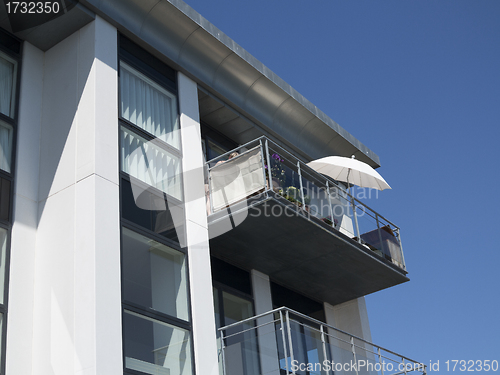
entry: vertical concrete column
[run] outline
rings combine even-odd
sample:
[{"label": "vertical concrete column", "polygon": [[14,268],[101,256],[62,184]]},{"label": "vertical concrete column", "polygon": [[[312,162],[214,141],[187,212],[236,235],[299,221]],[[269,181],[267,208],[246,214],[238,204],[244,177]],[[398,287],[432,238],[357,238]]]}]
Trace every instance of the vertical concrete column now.
[{"label": "vertical concrete column", "polygon": [[123,373],[121,311],[120,241],[118,119],[117,29],[98,16],[91,25],[80,30],[78,54],[78,93],[80,97],[77,109],[76,124],[75,215],[76,219],[75,232],[75,347],[77,354],[75,361],[75,374],[104,374],[117,375]]},{"label": "vertical concrete column", "polygon": [[[257,329],[259,350],[259,357],[261,365],[261,374],[280,375],[279,365],[278,348],[276,338],[274,323],[270,323],[273,319],[272,314],[264,317],[257,319],[257,325],[262,326]],[[269,276],[253,269],[251,275],[252,284],[255,308],[256,315],[262,314],[272,310],[273,308]]]},{"label": "vertical concrete column", "polygon": [[338,305],[333,306],[327,303],[324,304],[327,323],[330,325],[371,342],[371,332],[370,330],[365,298],[361,297]]},{"label": "vertical concrete column", "polygon": [[201,143],[201,132],[199,120],[199,112],[197,84],[183,74],[179,72],[178,80],[180,119],[183,159],[182,163],[186,222],[186,243],[188,251],[188,257],[191,303],[195,365],[197,374],[218,375],[218,362],[211,273],[208,229],[204,185],[204,175],[203,171],[204,161]]},{"label": "vertical concrete column", "polygon": [[[95,20],[44,53],[27,44],[24,48],[19,132],[18,169],[13,238],[11,274],[14,279],[9,291],[13,301],[9,314],[16,315],[8,326],[7,374],[48,374],[52,375],[85,374],[122,374],[121,299],[119,218],[117,91],[117,30],[98,16]],[[26,319],[22,328],[19,319]]]},{"label": "vertical concrete column", "polygon": [[6,348],[6,374],[32,374],[33,316],[35,269],[36,232],[38,221],[38,191],[41,117],[43,81],[44,53],[25,41],[23,45],[23,61],[21,73],[19,104],[20,110],[18,119],[16,181],[15,185],[10,267],[8,326]]},{"label": "vertical concrete column", "polygon": [[[361,297],[338,305],[333,306],[324,302],[324,307],[326,319],[326,323],[341,330],[370,342],[372,341],[365,298]],[[330,340],[331,346],[331,351],[334,362],[338,362],[347,363],[353,360],[352,350],[351,345],[345,343],[338,340]],[[370,353],[360,348],[356,348],[357,360],[374,361],[374,356]],[[347,336],[339,333],[331,332],[332,336],[346,340]],[[358,340],[356,344],[361,347],[366,347],[366,349],[373,350],[373,348],[364,345],[364,343]],[[366,368],[360,370],[360,374],[366,373]]]}]

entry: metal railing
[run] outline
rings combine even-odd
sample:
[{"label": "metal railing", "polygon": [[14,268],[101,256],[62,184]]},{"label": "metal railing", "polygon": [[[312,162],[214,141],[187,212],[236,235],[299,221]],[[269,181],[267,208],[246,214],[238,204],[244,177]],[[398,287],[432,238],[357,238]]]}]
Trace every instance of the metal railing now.
[{"label": "metal railing", "polygon": [[[215,158],[206,163],[208,178],[207,212],[210,216],[246,198],[259,194],[266,198],[273,197],[283,204],[297,208],[299,213],[311,220],[330,227],[353,239],[400,268],[406,270],[401,241],[400,228],[356,198],[345,189],[343,185],[326,176],[320,174],[309,167],[299,158],[265,137],[261,137]],[[240,154],[228,160],[224,160],[235,151]]]},{"label": "metal railing", "polygon": [[426,366],[418,362],[377,345],[285,307],[282,307],[232,324],[219,329],[220,337],[219,357],[220,367],[223,375],[262,375],[266,374],[287,375],[323,375],[336,374],[375,375],[426,374]]}]

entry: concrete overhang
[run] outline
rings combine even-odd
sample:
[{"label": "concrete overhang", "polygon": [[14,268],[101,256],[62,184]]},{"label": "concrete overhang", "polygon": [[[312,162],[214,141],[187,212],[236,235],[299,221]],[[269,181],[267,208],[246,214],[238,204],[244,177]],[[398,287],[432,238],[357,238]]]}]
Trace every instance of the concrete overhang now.
[{"label": "concrete overhang", "polygon": [[300,209],[276,196],[263,199],[256,197],[234,205],[229,209],[209,216],[210,248],[212,255],[246,270],[255,269],[269,275],[272,280],[309,297],[335,305],[387,288],[409,281],[405,271],[388,261],[378,256],[374,252],[315,218],[304,215]]},{"label": "concrete overhang", "polygon": [[17,32],[13,32],[10,24],[6,7],[4,2],[0,2],[0,27],[14,34],[15,36],[32,44],[43,51],[46,51],[75,32],[95,19],[95,14],[85,7],[79,4],[74,7],[65,14],[41,25]]},{"label": "concrete overhang", "polygon": [[157,56],[194,79],[201,86],[259,126],[265,133],[299,153],[305,159],[310,160],[330,155],[354,156],[376,168],[380,165],[378,156],[311,103],[264,65],[184,2],[180,0],[80,0],[80,4],[85,6],[117,27],[119,31]]},{"label": "concrete overhang", "polygon": [[[14,34],[45,51],[93,20],[96,14],[111,22],[121,32],[160,58],[194,79],[201,86],[255,124],[260,130],[248,131],[249,138],[265,134],[298,153],[307,161],[330,155],[354,156],[374,167],[381,165],[378,156],[306,99],[279,77],[185,3],[180,0],[80,0],[79,4],[64,15],[42,25]],[[0,4],[0,26],[11,31],[5,6]]]}]

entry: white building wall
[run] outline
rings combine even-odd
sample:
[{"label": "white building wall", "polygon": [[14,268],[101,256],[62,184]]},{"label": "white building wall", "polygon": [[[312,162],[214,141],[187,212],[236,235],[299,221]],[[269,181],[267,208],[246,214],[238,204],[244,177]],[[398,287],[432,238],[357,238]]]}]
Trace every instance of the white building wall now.
[{"label": "white building wall", "polygon": [[[258,336],[259,352],[261,367],[261,371],[263,375],[280,375],[277,340],[276,342],[274,319],[273,315],[268,315],[256,320],[259,327],[257,331]],[[269,276],[256,270],[251,270],[251,276],[253,293],[255,310],[256,315],[262,314],[273,310],[272,296]]]},{"label": "white building wall", "polygon": [[[338,305],[333,306],[327,303],[324,304],[326,323],[350,334],[372,343],[365,298],[361,297]],[[354,360],[351,344],[334,339],[330,341],[331,345],[330,349],[335,363],[349,363]],[[374,348],[370,345],[359,340],[355,340],[356,361],[365,361],[364,364],[369,360],[373,365],[375,360],[373,353]],[[346,335],[330,332],[331,335],[342,340],[350,340]],[[366,367],[359,369],[359,375],[365,375],[369,373]],[[348,373],[345,371],[337,371],[341,375]]]},{"label": "white building wall", "polygon": [[9,291],[9,308],[6,350],[6,374],[32,374],[32,356],[33,318],[35,267],[36,233],[38,218],[38,208],[39,146],[41,120],[44,53],[28,43],[23,44],[23,61],[21,75],[19,103],[20,109],[29,107],[30,111],[19,111],[17,139],[17,153],[16,180],[14,194],[14,204],[11,249]]},{"label": "white building wall", "polygon": [[24,374],[122,374],[119,220],[117,92],[117,30],[99,17],[94,21],[44,53],[26,43],[24,48],[18,141],[18,158],[9,291],[10,300],[7,339],[7,375]]},{"label": "white building wall", "polygon": [[324,304],[326,323],[360,338],[372,342],[371,334],[368,317],[365,299],[364,296],[341,304],[333,306],[327,303]]},{"label": "white building wall", "polygon": [[218,361],[211,272],[209,242],[203,172],[204,160],[201,142],[201,136],[197,84],[183,74],[178,73],[178,82],[180,117],[183,160],[182,164],[186,221],[186,231],[190,288],[195,365],[197,374],[218,375]]}]

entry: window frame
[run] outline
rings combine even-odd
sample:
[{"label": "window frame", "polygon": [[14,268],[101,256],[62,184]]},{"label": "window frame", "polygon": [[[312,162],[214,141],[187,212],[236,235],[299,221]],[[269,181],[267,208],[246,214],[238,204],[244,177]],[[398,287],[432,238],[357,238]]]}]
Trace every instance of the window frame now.
[{"label": "window frame", "polygon": [[122,218],[122,220],[120,231],[120,241],[121,255],[120,259],[121,265],[121,269],[123,270],[123,230],[124,228],[154,241],[160,244],[171,248],[183,254],[184,258],[186,274],[186,290],[188,309],[188,320],[184,320],[180,318],[162,312],[124,299],[125,292],[124,294],[123,272],[121,277],[122,281],[121,284],[122,304],[129,307],[130,310],[139,309],[145,312],[145,315],[151,314],[156,316],[150,316],[156,319],[157,315],[163,317],[162,321],[175,325],[179,325],[181,328],[191,330],[192,328],[191,317],[191,305],[188,263],[188,253],[173,241],[160,235],[152,236],[148,231],[141,227]]},{"label": "window frame", "polygon": [[[178,98],[177,92],[174,92],[167,87],[158,82],[157,83],[153,77],[147,74],[138,67],[134,66],[123,59],[119,59],[119,80],[122,73],[122,69],[126,70],[137,78],[141,80],[169,98],[175,102],[170,108],[175,111],[174,122],[179,128],[179,149],[171,145],[167,142],[144,129],[138,125],[122,117],[121,98],[121,88],[119,91],[119,119],[131,125],[136,129],[143,130],[144,133],[150,136],[155,140],[159,141],[167,147],[182,155],[182,149],[180,141],[180,122]],[[136,70],[134,72],[130,70]]]},{"label": "window frame", "polygon": [[[5,374],[6,363],[6,340],[9,316],[8,312],[9,298],[10,265],[11,253],[11,245],[13,214],[13,208],[14,194],[16,182],[17,155],[17,141],[19,110],[20,87],[22,64],[22,51],[23,41],[15,36],[0,28],[0,52],[6,55],[11,59],[16,61],[17,65],[15,74],[14,93],[13,97],[14,103],[13,116],[10,117],[0,112],[0,120],[12,127],[12,139],[10,172],[0,169],[0,178],[10,182],[8,216],[7,220],[0,220],[0,228],[6,229],[7,239],[5,253],[5,268],[3,298],[3,304],[0,304],[0,313],[3,314],[2,328],[0,334],[1,347],[0,354],[0,375]],[[10,47],[3,44],[7,39],[10,43]]]},{"label": "window frame", "polygon": [[[179,158],[181,165],[181,176],[182,174],[182,162],[183,154],[181,137],[179,137],[179,149],[178,149],[131,122],[121,116],[121,90],[120,86],[121,62],[125,63],[161,87],[175,97],[176,120],[180,126],[180,106],[176,80],[157,70],[159,66],[171,75],[177,72],[123,36],[118,33],[118,44],[119,48],[118,61],[118,135],[119,139],[118,156],[120,207],[120,269],[123,270],[123,229],[125,228],[178,251],[184,256],[186,275],[186,294],[188,309],[188,321],[164,313],[145,306],[140,305],[124,299],[123,271],[121,278],[122,308],[122,322],[128,311],[174,326],[189,332],[192,374],[196,374],[192,318],[191,293],[189,263],[189,257],[186,248],[182,248],[179,243],[160,234],[128,220],[123,217],[122,197],[122,179],[131,182],[131,175],[123,171],[121,167],[121,155],[122,149],[121,138],[121,128],[123,127],[129,131],[134,133]],[[122,349],[123,373],[133,375],[145,375],[146,373],[126,367],[125,347],[123,343]],[[169,199],[180,204],[184,203],[184,182],[181,177],[181,187],[182,201],[165,193]],[[124,344],[125,330],[122,324],[122,341]],[[164,193],[153,186],[148,185],[160,194]]]},{"label": "window frame", "polygon": [[[120,175],[126,175],[130,182],[130,177],[135,177],[126,172],[122,170],[121,165],[122,162],[121,157],[122,144],[121,143],[121,138],[122,127],[126,129],[139,137],[144,138],[147,142],[151,142],[155,146],[166,151],[175,157],[177,157],[179,161],[182,161],[182,154],[172,146],[160,139],[153,136],[148,132],[138,127],[134,124],[124,119],[120,118],[119,121],[119,153],[120,151],[119,160],[119,169]],[[182,201],[173,196],[164,192],[168,195],[169,199],[172,199],[180,204],[184,203],[184,183],[182,177],[180,183],[180,188],[182,196]],[[162,194],[163,192],[159,189],[154,186],[148,185],[152,188]],[[181,174],[182,176],[182,169]]]}]

